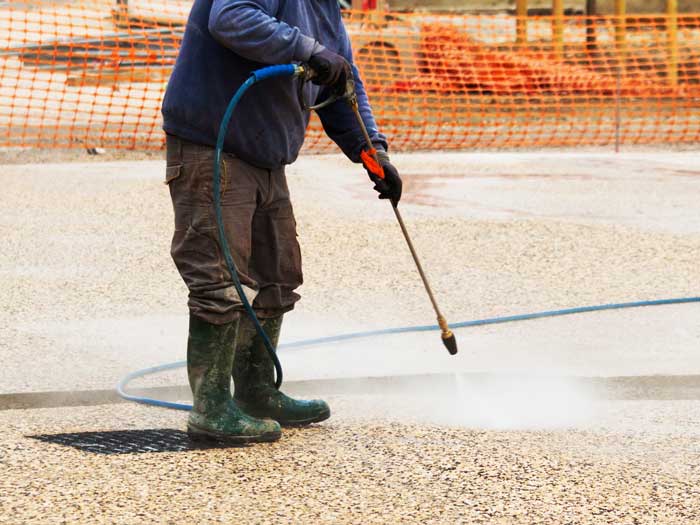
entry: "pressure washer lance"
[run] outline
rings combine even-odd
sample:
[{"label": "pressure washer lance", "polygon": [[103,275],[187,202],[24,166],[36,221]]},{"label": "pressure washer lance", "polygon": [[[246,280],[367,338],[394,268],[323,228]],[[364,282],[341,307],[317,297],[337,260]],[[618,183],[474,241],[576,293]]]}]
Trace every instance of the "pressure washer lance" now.
[{"label": "pressure washer lance", "polygon": [[[318,110],[332,104],[337,100],[344,99],[348,104],[353,112],[367,144],[367,149],[362,152],[362,160],[369,170],[380,179],[384,179],[384,170],[377,157],[377,152],[367,132],[367,127],[362,119],[355,89],[355,79],[351,73],[346,76],[345,85],[336,90],[324,101],[315,105],[308,105],[304,99],[304,84],[312,80],[315,74],[312,68],[305,64],[298,66],[295,75],[302,79],[299,83],[299,102],[306,111]],[[434,295],[412,242],[409,234],[398,207],[398,203],[391,201],[391,205],[402,232],[422,280],[426,291],[435,311],[442,336],[442,342],[447,350],[452,355],[457,354],[457,341],[445,318],[441,313]]]},{"label": "pressure washer lance", "polygon": [[[364,136],[367,148],[361,155],[365,166],[375,175],[381,179],[385,177],[384,171],[377,158],[377,154],[360,113],[355,88],[355,80],[351,73],[347,75],[346,84],[321,103],[314,105],[308,105],[304,99],[303,92],[304,83],[312,80],[316,73],[306,64],[297,67],[295,76],[300,77],[298,95],[301,106],[308,111],[320,109],[329,105],[340,99],[344,99],[350,107]],[[438,324],[442,333],[442,340],[450,355],[456,355],[458,351],[456,339],[438,306],[432,290],[399,210],[397,203],[391,201],[392,207],[423,283],[437,317]]]},{"label": "pressure washer lance", "polygon": [[[391,200],[393,210],[418,271],[437,317],[438,324],[441,330],[443,344],[451,355],[456,355],[458,350],[455,336],[441,312],[438,306],[432,290],[404,222],[397,203]],[[352,89],[347,90],[346,100],[353,112],[367,144],[367,148],[362,155],[365,166],[375,175],[381,179],[385,177],[384,171],[378,159],[377,154],[360,113],[357,97],[354,88],[354,80],[347,83],[352,85]]]}]

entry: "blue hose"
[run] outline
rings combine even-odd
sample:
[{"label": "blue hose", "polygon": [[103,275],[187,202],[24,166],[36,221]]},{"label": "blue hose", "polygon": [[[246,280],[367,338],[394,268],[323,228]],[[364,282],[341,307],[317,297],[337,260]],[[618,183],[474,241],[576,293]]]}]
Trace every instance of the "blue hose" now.
[{"label": "blue hose", "polygon": [[[535,313],[498,317],[457,323],[450,326],[455,329],[460,328],[481,326],[578,314],[601,311],[680,304],[700,303],[700,297],[681,298],[608,304],[539,312]],[[418,326],[393,328],[344,334],[305,340],[280,345],[279,348],[295,348],[312,346],[355,339],[373,337],[383,335],[435,331],[441,330],[438,325]],[[171,402],[127,394],[125,390],[130,382],[138,378],[164,371],[186,366],[186,361],[179,361],[136,371],[129,374],[122,379],[117,386],[118,395],[125,399],[139,403],[165,408],[181,410],[191,410],[191,405]]]},{"label": "blue hose", "polygon": [[[275,367],[277,389],[281,386],[283,378],[282,368],[275,349],[261,325],[243,289],[226,237],[222,211],[220,190],[221,184],[220,168],[222,152],[230,121],[236,107],[248,89],[255,84],[266,79],[297,76],[303,73],[303,69],[293,64],[266,67],[255,71],[251,75],[239,88],[230,102],[221,121],[216,145],[213,181],[213,194],[218,233],[222,251],[235,288],[248,315],[262,339]],[[695,303],[700,302],[700,297],[685,298],[610,304],[575,308],[462,322],[450,326],[453,328],[471,327],[599,311],[662,305]],[[127,394],[125,390],[131,381],[149,375],[186,366],[185,360],[131,372],[117,384],[117,394],[127,400],[160,407],[181,410],[191,410],[191,405],[176,403]],[[417,326],[359,332],[306,340],[280,345],[280,348],[296,348],[384,335],[441,330],[438,325]]]},{"label": "blue hose", "polygon": [[227,241],[222,211],[220,190],[221,184],[220,166],[222,153],[231,118],[236,107],[248,89],[255,84],[264,80],[281,77],[292,77],[302,72],[301,68],[292,64],[271,66],[254,71],[251,75],[239,88],[229,103],[221,122],[218,134],[215,153],[213,181],[213,196],[219,240],[222,252],[234,286],[247,314],[253,323],[265,346],[275,368],[275,382],[277,389],[281,386],[283,379],[283,371],[275,349],[261,325],[244,291],[238,275],[237,269],[232,257],[230,248]]}]

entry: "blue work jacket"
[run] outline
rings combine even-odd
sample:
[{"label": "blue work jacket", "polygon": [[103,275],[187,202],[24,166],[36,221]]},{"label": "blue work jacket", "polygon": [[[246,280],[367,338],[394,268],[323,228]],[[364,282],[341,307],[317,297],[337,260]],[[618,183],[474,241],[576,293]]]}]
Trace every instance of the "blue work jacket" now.
[{"label": "blue work jacket", "polygon": [[[306,62],[319,44],[342,55],[352,64],[351,46],[337,0],[195,0],[187,24],[181,48],[167,88],[162,107],[165,132],[202,145],[215,146],[220,122],[230,99],[252,71],[268,65]],[[258,167],[272,169],[291,163],[296,159],[303,143],[309,117],[298,102],[297,85],[298,79],[285,78],[266,81],[250,89],[236,110],[226,137],[224,150]],[[352,161],[357,162],[364,143],[362,134],[350,109],[344,101],[338,101],[318,112],[325,131]],[[385,137],[379,133],[358,70],[353,66],[361,114],[376,148],[387,149]],[[310,84],[305,87],[306,100],[316,102],[325,98],[327,90]]]}]

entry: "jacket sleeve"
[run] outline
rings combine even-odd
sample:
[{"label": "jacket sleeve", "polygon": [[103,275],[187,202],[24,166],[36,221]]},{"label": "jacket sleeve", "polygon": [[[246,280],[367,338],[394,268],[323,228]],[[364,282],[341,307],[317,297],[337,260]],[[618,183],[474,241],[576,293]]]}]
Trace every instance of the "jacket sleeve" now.
[{"label": "jacket sleeve", "polygon": [[[319,116],[326,133],[341,149],[350,160],[357,163],[361,162],[360,153],[366,147],[364,136],[357,123],[353,112],[345,100],[340,100],[318,111]],[[342,39],[339,53],[351,63],[355,81],[355,87],[360,113],[375,148],[381,150],[388,151],[386,137],[379,132],[372,111],[359,71],[353,63],[353,56],[350,41],[344,26],[341,20],[339,34]],[[326,89],[320,92],[319,101],[327,97],[328,93]]]},{"label": "jacket sleeve", "polygon": [[275,18],[279,5],[279,0],[214,0],[211,8],[208,25],[209,32],[218,42],[244,58],[257,62],[269,64],[278,64],[296,61],[308,61],[316,44],[315,39],[305,35],[296,27],[291,26]]}]

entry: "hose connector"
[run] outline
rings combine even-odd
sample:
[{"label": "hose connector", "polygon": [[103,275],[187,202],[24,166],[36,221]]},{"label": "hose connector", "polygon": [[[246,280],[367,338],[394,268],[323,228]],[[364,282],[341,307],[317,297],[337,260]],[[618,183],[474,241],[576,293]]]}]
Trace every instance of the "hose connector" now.
[{"label": "hose connector", "polygon": [[298,98],[301,108],[305,111],[316,111],[332,104],[339,100],[344,99],[348,101],[355,100],[354,105],[357,106],[357,98],[355,92],[355,81],[352,69],[348,70],[344,85],[334,87],[329,96],[322,102],[315,104],[310,104],[305,100],[304,93],[304,84],[313,80],[317,73],[308,64],[304,63],[305,64],[295,65],[294,77],[302,79],[298,86]]},{"label": "hose connector", "polygon": [[295,65],[294,77],[297,78],[301,77],[305,79],[307,74],[308,76],[310,69],[302,64],[299,65]]}]

